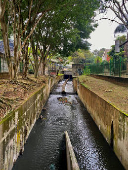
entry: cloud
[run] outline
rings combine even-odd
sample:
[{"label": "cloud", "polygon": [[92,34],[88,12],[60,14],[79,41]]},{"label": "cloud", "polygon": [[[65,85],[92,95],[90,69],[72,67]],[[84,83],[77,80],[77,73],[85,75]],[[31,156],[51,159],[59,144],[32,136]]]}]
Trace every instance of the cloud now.
[{"label": "cloud", "polygon": [[115,28],[119,25],[117,23],[106,20],[102,20],[98,21],[99,25],[91,35],[89,41],[92,45],[91,47],[91,51],[96,50],[94,49],[98,49],[98,50],[102,48],[104,48],[108,49],[112,46],[111,45],[115,44],[114,40],[115,40],[114,36],[114,32]]}]

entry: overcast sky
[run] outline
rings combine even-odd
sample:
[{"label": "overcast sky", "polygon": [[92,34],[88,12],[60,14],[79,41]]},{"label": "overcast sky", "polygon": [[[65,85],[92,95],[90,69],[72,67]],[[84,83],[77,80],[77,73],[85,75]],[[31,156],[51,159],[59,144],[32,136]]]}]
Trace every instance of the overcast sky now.
[{"label": "overcast sky", "polygon": [[[92,45],[90,48],[91,50],[92,51],[96,49],[98,50],[102,48],[110,49],[113,44],[114,46],[115,42],[114,31],[119,24],[117,22],[113,22],[109,20],[105,19],[100,20],[100,19],[106,17],[104,18],[108,18],[112,20],[115,19],[115,14],[109,9],[108,9],[106,13],[100,13],[99,15],[98,9],[96,12],[97,16],[96,14],[95,20],[98,21],[99,26],[95,29],[95,31],[91,33],[89,41]],[[121,36],[121,34],[116,34],[116,38],[118,35]],[[119,23],[120,21],[116,18],[116,19]]]},{"label": "overcast sky", "polygon": [[114,36],[114,32],[115,28],[119,25],[117,23],[109,21],[110,20],[101,20],[97,22],[99,23],[99,25],[95,30],[95,31],[91,33],[91,39],[89,39],[89,42],[93,45],[90,47],[91,51],[92,51],[96,49],[98,50],[102,48],[110,49],[111,45],[114,45],[115,44],[114,40],[115,40]]}]

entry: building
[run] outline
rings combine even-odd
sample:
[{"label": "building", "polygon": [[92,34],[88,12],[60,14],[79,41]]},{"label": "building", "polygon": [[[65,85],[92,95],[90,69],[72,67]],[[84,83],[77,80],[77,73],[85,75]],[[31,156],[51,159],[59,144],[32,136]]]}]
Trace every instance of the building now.
[{"label": "building", "polygon": [[84,65],[82,64],[72,64],[72,75],[73,77],[77,76],[82,75],[84,67]]},{"label": "building", "polygon": [[51,60],[47,62],[47,66],[45,71],[46,73],[46,75],[57,75],[58,74],[62,67],[62,65],[59,60],[55,59],[49,59]]},{"label": "building", "polygon": [[[2,39],[0,42],[0,73],[7,73],[8,71],[8,67],[7,62],[5,56],[4,45]],[[14,44],[12,40],[9,40],[10,51],[12,58],[14,55]]]},{"label": "building", "polygon": [[109,61],[110,59],[110,58],[107,53],[111,50],[109,49],[105,49],[105,50],[102,57],[102,61]]}]

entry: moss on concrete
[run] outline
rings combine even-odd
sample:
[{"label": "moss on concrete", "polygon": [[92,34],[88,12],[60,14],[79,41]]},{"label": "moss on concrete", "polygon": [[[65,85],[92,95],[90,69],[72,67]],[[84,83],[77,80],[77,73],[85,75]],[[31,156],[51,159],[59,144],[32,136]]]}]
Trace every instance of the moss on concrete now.
[{"label": "moss on concrete", "polygon": [[29,96],[28,97],[24,102],[16,109],[8,113],[0,122],[1,132],[0,141],[1,141],[0,145],[0,149],[3,150],[3,158],[1,159],[6,159],[7,161],[6,165],[4,165],[7,170],[8,165],[9,165],[13,166],[14,154],[10,155],[5,154],[5,153],[7,150],[11,150],[12,152],[16,151],[15,155],[15,159],[17,159],[18,155],[19,155],[20,149],[23,149],[25,143],[34,124],[36,120],[36,119],[39,115],[43,106],[47,100],[48,97],[50,93],[51,84],[52,85],[53,85],[59,81],[59,79],[57,76],[56,79],[52,79],[52,84],[51,83],[44,85],[41,87],[40,87]]},{"label": "moss on concrete", "polygon": [[89,88],[85,83],[81,83],[81,85],[82,85],[86,88],[90,90],[90,86]]}]

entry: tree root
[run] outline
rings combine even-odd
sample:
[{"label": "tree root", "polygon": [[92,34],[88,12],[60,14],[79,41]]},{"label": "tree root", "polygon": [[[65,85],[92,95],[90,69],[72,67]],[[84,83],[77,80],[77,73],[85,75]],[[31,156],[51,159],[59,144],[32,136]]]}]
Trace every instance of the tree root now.
[{"label": "tree root", "polygon": [[[10,107],[11,110],[12,108],[11,104],[6,102],[5,100],[9,101],[9,98],[4,99],[4,97],[2,97],[1,99],[0,97],[0,102],[5,105],[9,107]],[[11,98],[11,100],[12,100],[12,99]],[[2,107],[2,106],[1,105],[1,107]],[[3,109],[4,109],[4,108],[3,107]]]}]

